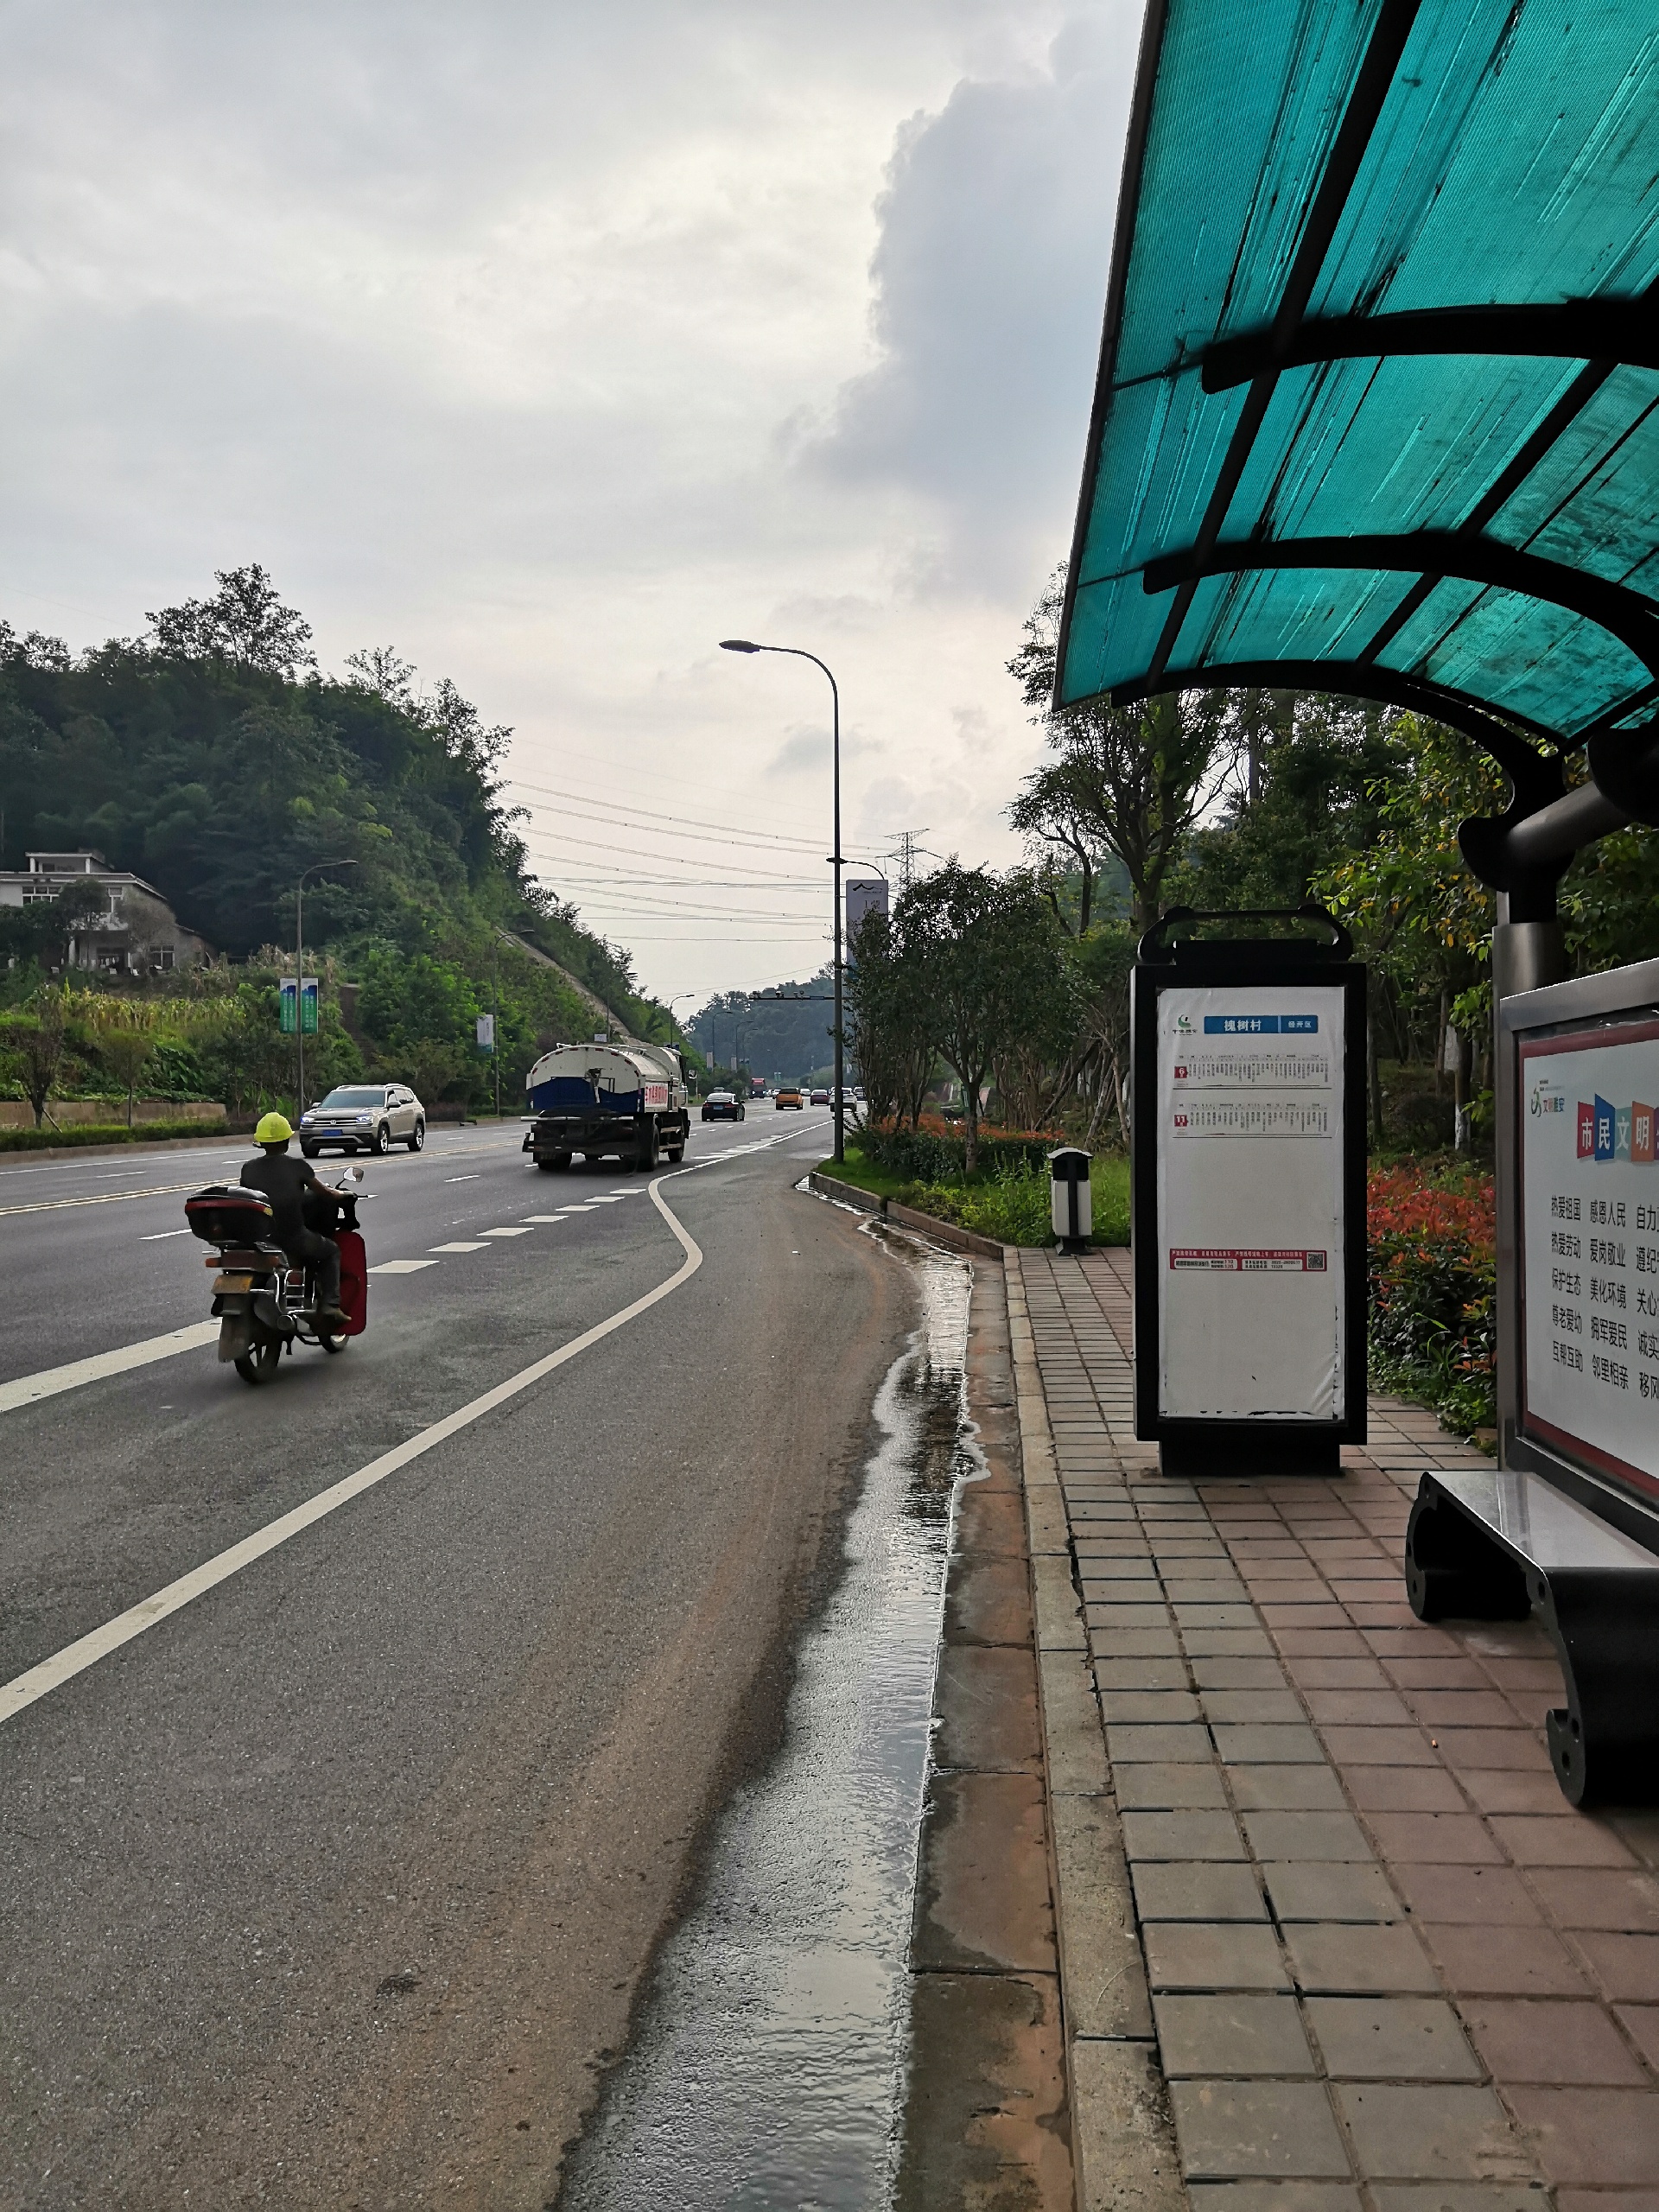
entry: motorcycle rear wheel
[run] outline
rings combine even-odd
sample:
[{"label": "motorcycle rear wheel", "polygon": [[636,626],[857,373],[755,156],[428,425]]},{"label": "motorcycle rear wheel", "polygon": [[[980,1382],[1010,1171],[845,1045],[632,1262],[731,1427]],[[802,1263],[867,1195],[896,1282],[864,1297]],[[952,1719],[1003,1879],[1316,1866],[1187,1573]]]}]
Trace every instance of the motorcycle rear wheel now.
[{"label": "motorcycle rear wheel", "polygon": [[278,1372],[283,1348],[280,1339],[267,1338],[257,1342],[251,1352],[238,1357],[233,1363],[243,1380],[253,1386],[273,1380]]}]

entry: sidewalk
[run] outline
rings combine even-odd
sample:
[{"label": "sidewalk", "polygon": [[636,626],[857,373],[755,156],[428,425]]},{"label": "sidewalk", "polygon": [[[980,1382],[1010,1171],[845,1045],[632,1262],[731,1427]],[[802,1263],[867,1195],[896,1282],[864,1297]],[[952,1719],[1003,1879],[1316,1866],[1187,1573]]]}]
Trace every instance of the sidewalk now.
[{"label": "sidewalk", "polygon": [[1488,1463],[1417,1408],[1373,1397],[1369,1447],[1344,1452],[1342,1478],[1166,1481],[1133,1430],[1128,1253],[1075,1258],[1009,1249],[1007,1287],[1027,1493],[1050,1782],[1056,1897],[1079,2206],[1262,2212],[1659,2212],[1659,1812],[1586,1817],[1560,1796],[1544,1747],[1543,1713],[1564,1694],[1548,1640],[1532,1623],[1427,1627],[1409,1612],[1400,1566],[1405,1522],[1422,1467]]}]

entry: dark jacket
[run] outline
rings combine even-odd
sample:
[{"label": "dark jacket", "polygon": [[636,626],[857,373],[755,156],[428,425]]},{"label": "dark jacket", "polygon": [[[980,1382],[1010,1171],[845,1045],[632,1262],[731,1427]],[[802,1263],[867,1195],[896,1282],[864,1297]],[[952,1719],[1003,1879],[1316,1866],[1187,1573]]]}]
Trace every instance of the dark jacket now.
[{"label": "dark jacket", "polygon": [[273,1209],[272,1237],[285,1250],[302,1250],[306,1247],[309,1225],[306,1218],[305,1193],[318,1182],[312,1165],[305,1159],[287,1154],[271,1155],[262,1153],[240,1169],[241,1185],[260,1191],[269,1198]]}]

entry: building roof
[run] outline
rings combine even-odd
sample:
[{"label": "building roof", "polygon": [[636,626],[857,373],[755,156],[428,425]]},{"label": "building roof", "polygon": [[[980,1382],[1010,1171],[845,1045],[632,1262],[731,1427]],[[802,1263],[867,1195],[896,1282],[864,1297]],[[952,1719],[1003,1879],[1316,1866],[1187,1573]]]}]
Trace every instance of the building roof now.
[{"label": "building roof", "polygon": [[[1545,753],[1648,721],[1659,686],[1659,20],[1645,0],[1149,0],[1120,202],[1101,362],[1062,632],[1056,704],[1229,682],[1315,689],[1421,709],[1480,738],[1522,785]],[[1536,800],[1561,787],[1552,764]]]}]

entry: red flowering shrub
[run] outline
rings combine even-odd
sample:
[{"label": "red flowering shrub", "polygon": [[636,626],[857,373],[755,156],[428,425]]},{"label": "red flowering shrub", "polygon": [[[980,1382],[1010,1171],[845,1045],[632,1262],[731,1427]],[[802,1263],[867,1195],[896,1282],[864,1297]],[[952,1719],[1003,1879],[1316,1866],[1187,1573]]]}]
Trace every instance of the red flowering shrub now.
[{"label": "red flowering shrub", "polygon": [[1450,1427],[1466,1433],[1495,1421],[1495,1203],[1491,1177],[1471,1169],[1407,1163],[1376,1169],[1368,1183],[1370,1281],[1370,1345],[1373,1378],[1379,1385],[1402,1390],[1436,1407]]}]

